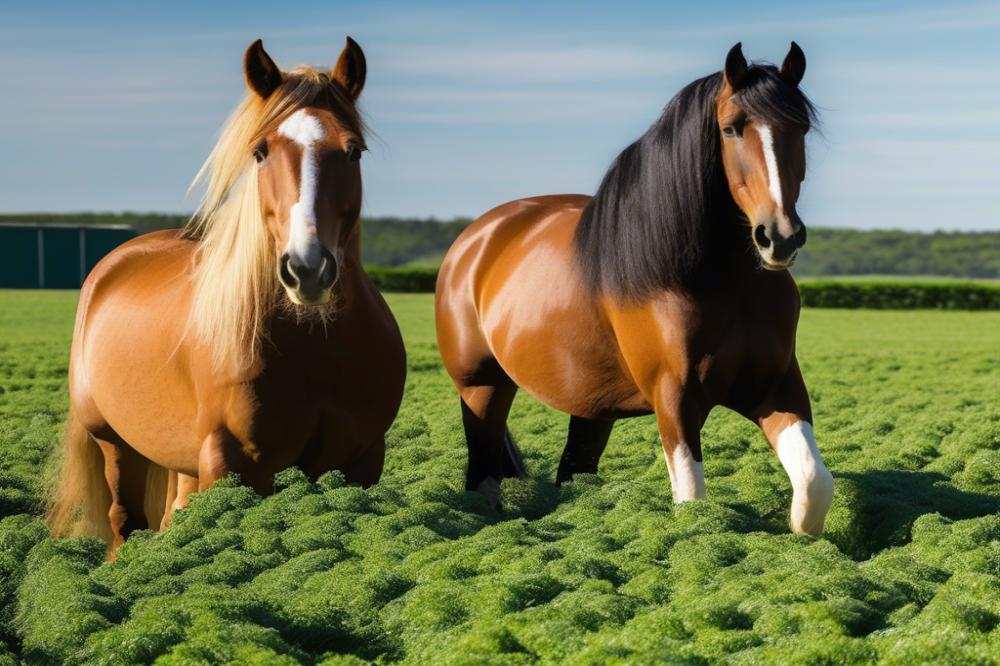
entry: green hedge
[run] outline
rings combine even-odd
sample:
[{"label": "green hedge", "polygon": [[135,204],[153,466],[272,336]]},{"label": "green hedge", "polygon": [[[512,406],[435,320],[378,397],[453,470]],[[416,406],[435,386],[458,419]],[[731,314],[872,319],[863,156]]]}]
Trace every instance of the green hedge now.
[{"label": "green hedge", "polygon": [[[1000,310],[1000,284],[922,280],[826,280],[806,279],[798,283],[804,307],[894,309]],[[434,293],[437,269],[424,267],[399,267],[367,266],[366,270],[378,288],[388,292]]]},{"label": "green hedge", "polygon": [[805,280],[798,283],[804,307],[845,308],[894,309],[1000,310],[1000,289],[995,285],[944,281],[940,282],[870,281]]},{"label": "green hedge", "polygon": [[422,267],[402,267],[366,266],[365,270],[380,291],[410,293],[434,293],[438,270],[436,268]]}]

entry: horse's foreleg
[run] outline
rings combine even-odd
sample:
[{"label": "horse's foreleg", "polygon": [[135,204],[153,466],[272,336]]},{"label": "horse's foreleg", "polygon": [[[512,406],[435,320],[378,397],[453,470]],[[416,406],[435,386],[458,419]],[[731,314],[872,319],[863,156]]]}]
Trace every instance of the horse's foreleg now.
[{"label": "horse's foreleg", "polygon": [[375,484],[380,478],[383,471],[385,458],[385,447],[384,438],[379,438],[344,469],[344,475],[347,483],[356,483],[366,488]]},{"label": "horse's foreleg", "polygon": [[203,440],[199,456],[198,476],[196,482],[196,490],[205,491],[217,481],[232,473],[239,474],[243,483],[252,486],[259,493],[267,494],[272,488],[274,471],[268,477],[251,449],[225,427],[219,427]]},{"label": "horse's foreleg", "polygon": [[670,388],[657,400],[656,413],[660,438],[670,477],[672,490],[675,503],[705,498],[706,494],[701,451],[700,432],[704,417],[696,410],[684,403],[684,396]]},{"label": "horse's foreleg", "polygon": [[834,479],[824,464],[813,435],[811,410],[808,395],[797,363],[794,359],[788,372],[766,401],[750,415],[759,425],[776,453],[791,482],[793,493],[789,524],[792,531],[817,536],[822,532],[826,515],[831,505],[834,491]]}]

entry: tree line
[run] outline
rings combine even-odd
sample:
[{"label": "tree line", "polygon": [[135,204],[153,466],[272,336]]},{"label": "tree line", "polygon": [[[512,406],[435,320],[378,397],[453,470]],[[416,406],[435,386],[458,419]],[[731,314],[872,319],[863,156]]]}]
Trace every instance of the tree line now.
[{"label": "tree line", "polygon": [[[801,250],[793,271],[798,276],[879,275],[905,275],[950,276],[968,278],[1000,278],[1000,230],[975,232],[961,231],[938,231],[929,233],[895,230],[867,230],[824,228],[809,228],[808,244]],[[463,217],[447,221],[392,217],[362,219],[362,237],[363,259],[366,264],[389,266],[415,265],[433,267],[437,265],[452,242],[471,220]],[[0,214],[0,223],[11,222],[74,224],[128,224],[139,233],[182,226],[188,218],[183,215],[126,212],[122,213],[54,213]]]}]

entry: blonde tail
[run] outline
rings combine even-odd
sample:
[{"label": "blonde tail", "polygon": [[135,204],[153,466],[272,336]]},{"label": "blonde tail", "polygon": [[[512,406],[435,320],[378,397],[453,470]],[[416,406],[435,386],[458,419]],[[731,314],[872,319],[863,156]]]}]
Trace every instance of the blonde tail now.
[{"label": "blonde tail", "polygon": [[97,443],[71,412],[65,427],[63,448],[58,475],[50,493],[50,504],[46,520],[54,536],[82,535],[100,537],[109,545],[113,538],[108,515],[111,504],[111,495],[104,473],[104,457]]}]

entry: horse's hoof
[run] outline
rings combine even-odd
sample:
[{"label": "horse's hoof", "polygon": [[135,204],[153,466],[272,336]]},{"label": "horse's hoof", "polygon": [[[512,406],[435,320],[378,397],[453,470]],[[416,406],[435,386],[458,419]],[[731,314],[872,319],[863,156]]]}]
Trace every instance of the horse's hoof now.
[{"label": "horse's hoof", "polygon": [[500,491],[500,481],[488,475],[474,490],[486,498],[492,508],[497,509],[499,505]]}]

